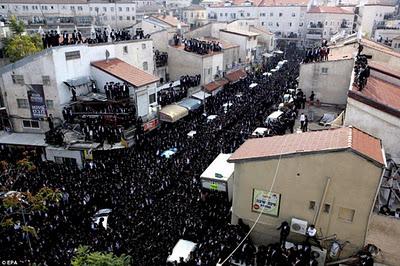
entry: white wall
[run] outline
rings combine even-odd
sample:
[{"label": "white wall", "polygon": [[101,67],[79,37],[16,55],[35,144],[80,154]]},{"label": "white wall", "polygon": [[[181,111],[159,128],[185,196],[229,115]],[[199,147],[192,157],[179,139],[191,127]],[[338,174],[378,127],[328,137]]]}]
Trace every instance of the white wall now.
[{"label": "white wall", "polygon": [[345,125],[352,125],[376,137],[381,139],[386,153],[389,153],[396,162],[400,164],[400,143],[399,139],[400,133],[400,119],[355,100],[351,98],[348,98],[346,109]]},{"label": "white wall", "polygon": [[[318,100],[323,103],[342,105],[346,104],[348,89],[350,85],[351,76],[353,65],[353,59],[346,60],[328,61],[316,63],[300,64],[299,87],[306,94],[307,98],[311,95],[311,91],[314,91]],[[322,68],[327,68],[328,74],[322,74]]]},{"label": "white wall", "polygon": [[71,158],[75,159],[78,167],[81,168],[83,167],[82,152],[78,150],[67,150],[59,148],[49,147],[47,147],[46,150],[46,156],[47,160],[55,162],[55,157],[70,158]]}]

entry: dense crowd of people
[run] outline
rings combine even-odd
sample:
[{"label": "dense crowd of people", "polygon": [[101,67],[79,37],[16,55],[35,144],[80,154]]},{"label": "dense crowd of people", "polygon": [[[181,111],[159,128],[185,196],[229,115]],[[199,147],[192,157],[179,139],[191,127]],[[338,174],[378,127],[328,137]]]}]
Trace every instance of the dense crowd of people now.
[{"label": "dense crowd of people", "polygon": [[190,88],[195,87],[200,85],[201,76],[199,73],[198,75],[188,76],[190,75],[185,75],[180,77],[180,83],[179,87],[173,87],[173,82],[171,82],[169,87],[158,92],[157,95],[157,100],[159,105],[163,106],[177,102],[187,97],[188,91]]},{"label": "dense crowd of people", "polygon": [[129,98],[129,88],[127,83],[125,82],[121,84],[122,83],[116,82],[117,83],[111,82],[106,82],[103,89],[108,100],[120,100]]},{"label": "dense crowd of people", "polygon": [[205,41],[192,38],[190,39],[185,39],[183,40],[184,48],[185,51],[192,52],[202,55],[203,55],[214,52],[220,52],[222,49],[221,44],[220,46],[219,42],[213,41]]},{"label": "dense crowd of people", "polygon": [[85,38],[80,30],[78,29],[73,30],[72,32],[64,31],[62,33],[57,30],[50,30],[46,32],[41,33],[43,46],[45,49],[62,45],[71,45],[83,43],[90,43],[88,44],[100,43],[115,42],[131,40],[136,39],[146,39],[150,38],[150,34],[145,35],[143,29],[140,28],[136,29],[135,34],[132,35],[129,30],[125,29],[118,29],[118,30],[106,28],[102,29],[98,28],[92,31],[89,37]]},{"label": "dense crowd of people", "polygon": [[[189,261],[175,264],[182,265],[214,265],[228,256],[248,232],[249,226],[240,221],[238,225],[230,225],[230,204],[225,193],[202,190],[199,177],[220,152],[230,153],[237,149],[251,134],[256,127],[263,125],[265,119],[283,100],[284,93],[289,89],[296,89],[299,64],[304,54],[289,50],[287,54],[289,62],[270,77],[262,76],[263,72],[275,66],[279,59],[273,59],[264,65],[262,69],[249,72],[247,78],[229,86],[218,94],[207,99],[205,109],[208,114],[213,114],[217,117],[210,121],[199,110],[173,124],[166,123],[145,135],[139,130],[132,148],[101,151],[94,151],[93,158],[82,170],[75,167],[32,159],[37,166],[35,171],[18,173],[18,177],[7,189],[14,190],[36,192],[44,186],[61,189],[62,199],[58,204],[50,203],[45,211],[35,211],[25,216],[27,224],[37,228],[37,238],[31,235],[28,243],[27,234],[12,226],[0,228],[0,257],[40,263],[44,265],[69,265],[78,245],[90,245],[92,250],[112,252],[117,255],[127,254],[132,257],[133,265],[165,265],[167,257],[178,240],[183,238],[197,243],[197,249],[191,253]],[[254,265],[254,255],[258,265],[316,265],[303,249],[282,249],[279,244],[256,249],[248,237],[233,256],[233,260],[244,262],[248,265]],[[98,210],[109,207],[113,212],[109,215],[107,229],[94,231],[92,217]],[[94,131],[103,132],[102,127],[94,121],[82,126],[87,138],[95,137]],[[172,147],[178,151],[170,158],[163,158],[161,153]],[[2,174],[1,184],[9,184],[8,175]],[[264,89],[248,87],[255,80]],[[190,139],[186,133],[193,130],[198,132]],[[2,157],[11,158],[7,151],[2,151]],[[118,133],[113,132],[115,142],[119,138]],[[292,264],[299,259],[304,263]],[[223,106],[228,103],[228,110]]]},{"label": "dense crowd of people", "polygon": [[326,46],[321,46],[323,47],[311,48],[306,51],[305,59],[304,57],[304,63],[319,62],[323,61],[327,61],[329,57],[330,49],[330,48]]}]

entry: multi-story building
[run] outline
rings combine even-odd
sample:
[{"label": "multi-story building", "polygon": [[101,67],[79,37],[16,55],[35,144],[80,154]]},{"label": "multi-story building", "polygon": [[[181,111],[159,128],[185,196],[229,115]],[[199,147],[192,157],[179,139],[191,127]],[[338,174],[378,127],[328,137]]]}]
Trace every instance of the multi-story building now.
[{"label": "multi-story building", "polygon": [[201,26],[207,23],[208,19],[207,18],[207,14],[206,10],[203,6],[195,5],[190,5],[192,6],[184,7],[182,10],[182,21],[189,25],[191,29]]},{"label": "multi-story building", "polygon": [[306,22],[306,33],[305,38],[307,47],[320,46],[322,40],[330,41],[332,37],[338,34],[345,36],[351,34],[353,30],[354,13],[344,8],[338,7],[318,6],[320,7],[312,7],[307,11]]},{"label": "multi-story building", "polygon": [[[0,86],[1,96],[4,102],[12,128],[16,132],[44,133],[48,130],[47,122],[43,121],[50,113],[56,118],[61,118],[63,107],[71,101],[73,88],[78,96],[87,94],[91,91],[90,87],[92,80],[99,82],[98,88],[103,90],[104,74],[96,76],[91,66],[92,62],[110,59],[119,60],[125,62],[121,68],[126,70],[122,73],[128,76],[129,69],[125,67],[135,68],[132,79],[139,79],[139,85],[132,81],[132,94],[136,96],[136,90],[146,90],[146,95],[154,94],[153,90],[156,86],[156,80],[151,77],[151,86],[147,84],[142,88],[144,82],[140,81],[141,76],[152,76],[154,69],[152,40],[146,39],[144,40],[134,40],[122,42],[91,45],[85,44],[54,47],[24,58],[12,64],[7,65],[0,69]],[[140,98],[137,102],[138,115],[146,117],[149,111],[148,100]],[[124,79],[114,75],[112,81]],[[36,98],[32,96],[37,94],[41,96]],[[39,104],[36,102],[40,98]]]},{"label": "multi-story building", "polygon": [[395,4],[388,1],[376,1],[372,3],[367,2],[366,4],[361,4],[355,8],[355,22],[354,27],[356,31],[361,31],[365,37],[370,38],[374,38],[374,31],[376,27],[381,21],[385,20],[385,16],[391,15],[396,9]]},{"label": "multi-story building", "polygon": [[257,37],[259,34],[254,32],[241,30],[220,30],[220,38],[229,42],[240,45],[239,56],[239,63],[250,63],[254,62],[256,55],[257,46],[258,42],[257,41]]},{"label": "multi-story building", "polygon": [[191,5],[191,0],[165,0],[165,6],[169,9],[173,9],[186,7]]},{"label": "multi-story building", "polygon": [[124,0],[117,0],[113,1],[103,0],[48,0],[44,1],[36,0],[3,0],[0,4],[0,15],[7,17],[14,15],[19,19],[24,21],[27,25],[46,25],[50,26],[57,25],[73,25],[82,26],[94,24],[101,25],[109,25],[114,28],[119,28],[129,26],[135,23],[136,19],[136,8],[144,6],[152,5],[156,3],[151,0],[136,0],[132,1]]}]

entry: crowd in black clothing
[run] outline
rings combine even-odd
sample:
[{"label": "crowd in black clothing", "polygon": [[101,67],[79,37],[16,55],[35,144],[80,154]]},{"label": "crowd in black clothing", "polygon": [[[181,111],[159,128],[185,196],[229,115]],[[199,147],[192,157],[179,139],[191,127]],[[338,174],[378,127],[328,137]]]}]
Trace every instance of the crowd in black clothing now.
[{"label": "crowd in black clothing", "polygon": [[121,141],[121,139],[123,136],[123,128],[121,127],[105,126],[105,124],[102,117],[91,118],[87,117],[83,123],[83,120],[80,124],[80,128],[85,137],[85,141],[93,141],[99,143],[103,145],[106,140],[111,146]]},{"label": "crowd in black clothing", "polygon": [[201,81],[201,75],[199,74],[197,75],[191,76],[187,75],[183,76],[180,77],[180,87],[186,89],[193,87],[199,86]]},{"label": "crowd in black clothing", "polygon": [[327,61],[329,57],[330,49],[331,48],[327,47],[323,46],[323,47],[312,48],[307,50],[306,53],[306,55],[304,59],[304,63],[316,62]]},{"label": "crowd in black clothing", "polygon": [[156,65],[156,67],[162,67],[166,65],[167,65],[168,61],[168,53],[166,52],[160,52],[159,50],[155,50],[154,54]]},{"label": "crowd in black clothing", "polygon": [[117,83],[111,82],[106,82],[105,86],[104,84],[104,89],[106,96],[108,100],[117,100],[128,99],[129,97],[129,88],[127,83],[125,82],[122,84],[118,82]]},{"label": "crowd in black clothing", "polygon": [[[289,62],[271,77],[265,77],[261,74],[277,64],[273,61],[265,65],[263,70],[250,73],[247,78],[232,85],[213,97],[208,98],[206,104],[206,113],[218,115],[213,121],[207,121],[207,117],[201,114],[193,113],[173,124],[162,124],[159,128],[144,135],[140,133],[136,135],[136,141],[132,148],[93,152],[94,160],[81,170],[73,166],[36,162],[36,170],[29,173],[21,173],[13,185],[12,190],[30,191],[34,193],[44,186],[60,189],[63,194],[62,200],[57,204],[49,203],[46,211],[36,211],[26,216],[26,222],[37,229],[38,237],[30,237],[31,250],[22,231],[13,227],[1,228],[0,241],[0,257],[40,263],[44,265],[69,265],[75,250],[79,245],[90,245],[93,250],[114,252],[117,256],[123,253],[133,256],[133,265],[165,265],[167,257],[178,240],[182,238],[197,243],[197,249],[192,253],[189,261],[183,265],[215,265],[219,260],[224,259],[240,242],[249,228],[242,225],[230,225],[230,205],[225,194],[202,190],[199,178],[201,174],[220,152],[230,153],[237,149],[251,134],[254,129],[262,124],[264,119],[271,111],[272,106],[283,101],[283,93],[295,85],[301,56],[294,51],[288,51]],[[112,213],[109,218],[107,230],[92,230],[92,215],[101,208],[112,208]],[[247,238],[234,256],[235,260],[250,261],[255,250],[251,240]],[[89,131],[103,132],[102,123],[90,122],[81,126],[88,138],[97,135]],[[162,152],[174,146],[178,152],[168,159],[159,156]],[[263,89],[248,87],[255,80]],[[187,138],[187,133],[192,130],[198,131],[192,138]],[[257,257],[268,256],[268,252],[257,252]],[[223,106],[224,102],[232,104],[227,112]],[[7,176],[3,174],[1,180],[2,184]]]},{"label": "crowd in black clothing", "polygon": [[193,52],[202,55],[208,54],[214,52],[220,52],[222,49],[221,44],[220,46],[219,42],[213,41],[205,41],[192,38],[193,39],[183,39],[182,42],[184,45],[184,50],[189,52]]},{"label": "crowd in black clothing", "polygon": [[358,87],[359,91],[362,91],[365,86],[366,86],[368,78],[370,75],[370,69],[368,65],[368,60],[366,56],[359,53],[356,57],[354,69],[355,78],[354,81],[355,85]]}]

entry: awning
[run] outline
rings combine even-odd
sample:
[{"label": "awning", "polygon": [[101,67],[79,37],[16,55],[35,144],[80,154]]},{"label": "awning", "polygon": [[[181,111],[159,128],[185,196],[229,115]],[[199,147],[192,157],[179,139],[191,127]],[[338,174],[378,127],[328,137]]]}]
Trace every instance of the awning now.
[{"label": "awning", "polygon": [[225,77],[228,80],[233,83],[239,81],[239,80],[244,78],[247,77],[247,74],[245,70],[243,69],[239,69],[237,70],[236,70],[226,74]]},{"label": "awning", "polygon": [[176,87],[180,86],[180,80],[178,80],[176,81],[167,83],[157,88],[157,92],[161,91],[162,90],[167,89],[171,87],[174,88],[172,87]]},{"label": "awning", "polygon": [[24,133],[5,133],[0,136],[0,144],[6,145],[27,146],[37,146],[46,147],[47,145],[45,142],[45,136],[44,134]]},{"label": "awning", "polygon": [[161,121],[170,122],[172,123],[188,115],[188,109],[187,109],[176,104],[172,104],[172,105],[165,106],[165,107],[161,109],[160,114],[160,119]]},{"label": "awning", "polygon": [[181,239],[180,239],[175,246],[172,251],[171,255],[167,257],[167,262],[179,262],[182,257],[184,261],[186,261],[185,262],[189,260],[190,256],[190,254],[196,247],[196,243],[189,241]]},{"label": "awning", "polygon": [[205,85],[204,86],[204,90],[209,93],[211,93],[216,90],[220,88],[230,82],[227,79],[223,78],[222,79],[216,80],[209,83]]},{"label": "awning", "polygon": [[90,77],[84,76],[85,77],[81,77],[74,79],[69,79],[63,82],[68,86],[71,87],[75,87],[83,85],[90,83],[91,83],[91,81]]},{"label": "awning", "polygon": [[96,101],[105,102],[107,101],[106,95],[105,94],[95,93],[88,93],[90,94],[78,96],[77,98],[79,101],[86,102],[92,102]]},{"label": "awning", "polygon": [[186,98],[181,101],[177,103],[178,105],[187,109],[190,111],[193,111],[199,108],[202,104],[202,102],[200,100],[191,98]]},{"label": "awning", "polygon": [[199,100],[204,101],[204,99],[205,99],[211,96],[212,95],[208,93],[203,91],[198,91],[200,92],[195,93],[190,97],[194,98],[199,99]]}]

